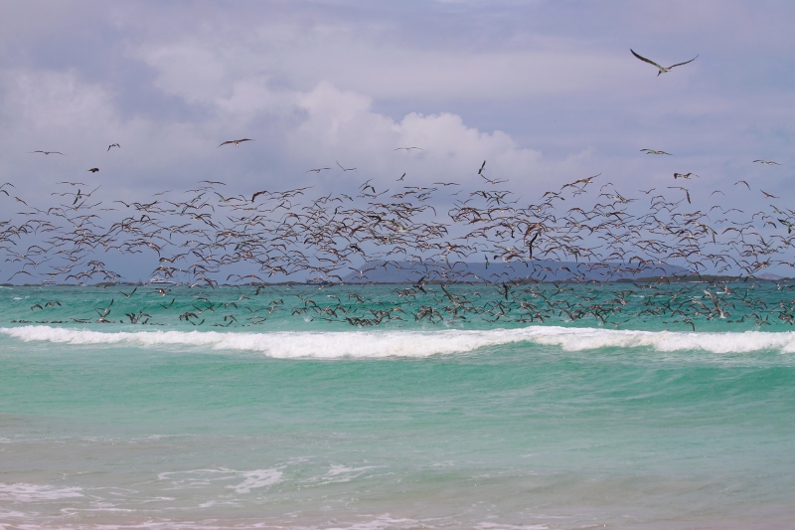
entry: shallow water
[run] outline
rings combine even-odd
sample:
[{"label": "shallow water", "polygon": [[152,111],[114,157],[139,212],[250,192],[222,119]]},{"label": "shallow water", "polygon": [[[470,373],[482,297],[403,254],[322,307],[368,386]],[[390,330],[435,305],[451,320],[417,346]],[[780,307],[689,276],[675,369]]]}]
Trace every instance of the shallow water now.
[{"label": "shallow water", "polygon": [[[288,313],[304,303],[287,291],[270,293],[262,308],[278,295],[288,307],[257,326],[212,330],[177,320],[167,309],[156,316],[162,327],[114,323],[35,324],[28,306],[57,297],[62,304],[48,320],[93,313],[114,297],[114,311],[125,302],[153,306],[164,298],[140,292],[128,300],[97,290],[56,288],[5,289],[1,294],[18,304],[3,304],[0,331],[0,521],[6,528],[551,528],[789,528],[795,521],[790,499],[795,488],[795,336],[780,324],[763,328],[712,321],[698,322],[699,331],[636,319],[629,330],[587,322],[457,322],[449,325],[405,320],[367,329]],[[388,296],[386,288],[356,287],[372,300]],[[175,307],[189,308],[196,301],[175,289]],[[240,290],[213,292],[213,300],[236,300]]]}]

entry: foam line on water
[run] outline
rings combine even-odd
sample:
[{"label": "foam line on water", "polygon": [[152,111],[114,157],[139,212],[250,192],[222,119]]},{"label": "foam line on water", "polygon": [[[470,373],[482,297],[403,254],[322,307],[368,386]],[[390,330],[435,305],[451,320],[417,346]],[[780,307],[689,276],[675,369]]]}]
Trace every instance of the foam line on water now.
[{"label": "foam line on water", "polygon": [[22,483],[14,483],[12,484],[0,484],[0,500],[4,501],[19,502],[40,502],[83,497],[82,489],[78,487],[59,487],[48,485],[42,485]]},{"label": "foam line on water", "polygon": [[158,479],[170,483],[169,490],[190,489],[209,487],[212,483],[234,481],[238,484],[226,485],[226,489],[234,489],[236,493],[248,493],[252,490],[269,487],[282,481],[283,472],[279,469],[259,469],[251,471],[241,471],[224,468],[217,469],[200,469],[177,472],[163,472],[158,475]]},{"label": "foam line on water", "polygon": [[547,326],[536,326],[514,329],[472,330],[394,331],[302,332],[249,333],[202,331],[168,331],[104,332],[43,326],[25,326],[12,328],[0,328],[0,333],[24,341],[45,341],[78,345],[124,345],[142,347],[172,346],[207,347],[212,349],[260,352],[275,358],[342,358],[425,357],[435,355],[468,352],[486,347],[521,342],[558,346],[567,351],[575,351],[605,348],[648,348],[665,352],[699,350],[717,353],[743,353],[761,351],[795,352],[795,332],[659,332]]}]

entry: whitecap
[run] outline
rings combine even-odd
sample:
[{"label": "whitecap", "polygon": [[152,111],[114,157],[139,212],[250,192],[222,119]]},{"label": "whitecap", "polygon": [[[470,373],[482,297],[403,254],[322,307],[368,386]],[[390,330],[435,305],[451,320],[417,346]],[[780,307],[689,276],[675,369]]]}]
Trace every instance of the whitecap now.
[{"label": "whitecap", "polygon": [[164,346],[207,347],[216,350],[260,352],[274,358],[306,358],[331,359],[348,357],[355,358],[422,357],[474,351],[481,348],[521,342],[558,346],[567,352],[605,348],[648,348],[663,352],[699,350],[716,353],[743,353],[763,351],[795,352],[795,332],[686,332],[619,330],[549,326],[536,326],[514,329],[469,330],[304,332],[240,333],[236,332],[188,331],[105,332],[44,326],[24,326],[11,328],[0,328],[0,333],[25,341],[42,341],[80,345],[120,344],[144,348]]}]

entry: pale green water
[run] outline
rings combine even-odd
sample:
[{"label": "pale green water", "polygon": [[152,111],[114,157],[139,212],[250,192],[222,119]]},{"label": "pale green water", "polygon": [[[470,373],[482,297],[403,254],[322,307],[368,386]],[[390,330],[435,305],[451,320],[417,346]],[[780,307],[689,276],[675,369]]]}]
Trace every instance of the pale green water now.
[{"label": "pale green water", "polygon": [[[305,303],[284,287],[255,297],[250,290],[216,290],[207,298],[220,305],[248,293],[253,311],[229,306],[202,314],[208,320],[198,328],[176,318],[197,302],[193,292],[174,290],[175,306],[156,312],[156,304],[171,301],[143,288],[130,298],[97,289],[19,288],[2,290],[0,352],[0,521],[6,528],[212,528],[217,527],[406,528],[790,528],[795,522],[792,500],[795,489],[795,338],[779,320],[765,327],[696,316],[697,334],[689,326],[632,316],[632,307],[607,319],[632,320],[618,329],[586,320],[547,319],[542,325],[473,312],[451,325],[408,319],[363,328],[317,319],[317,312],[290,314]],[[395,302],[386,286],[327,289],[305,287],[296,292],[314,299],[356,291],[367,299],[366,309]],[[96,323],[98,309],[112,299],[110,320],[141,309],[166,327]],[[265,314],[273,299],[286,301],[257,327],[213,328],[227,314]],[[57,298],[63,305],[49,309],[48,320],[90,317],[90,324],[35,324],[45,313],[29,306]],[[477,307],[500,298],[485,287],[457,286],[459,294],[482,290]],[[762,297],[773,307],[782,291],[763,286]],[[587,293],[562,293],[573,304]]]}]

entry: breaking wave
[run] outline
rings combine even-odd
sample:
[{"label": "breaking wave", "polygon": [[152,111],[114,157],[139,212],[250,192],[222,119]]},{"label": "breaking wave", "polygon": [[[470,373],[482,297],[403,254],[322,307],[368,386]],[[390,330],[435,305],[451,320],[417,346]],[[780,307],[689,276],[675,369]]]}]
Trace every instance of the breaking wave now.
[{"label": "breaking wave", "polygon": [[743,353],[761,351],[795,352],[795,332],[687,332],[616,330],[538,326],[515,329],[412,331],[286,332],[256,333],[184,331],[105,332],[37,326],[0,328],[0,333],[24,341],[45,341],[78,345],[122,345],[145,348],[163,346],[205,347],[215,350],[260,352],[275,358],[316,358],[320,359],[351,358],[424,357],[473,351],[482,348],[522,342],[559,347],[567,351],[576,351],[606,348],[648,348],[663,352],[698,350],[716,353]]}]

